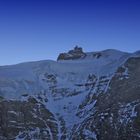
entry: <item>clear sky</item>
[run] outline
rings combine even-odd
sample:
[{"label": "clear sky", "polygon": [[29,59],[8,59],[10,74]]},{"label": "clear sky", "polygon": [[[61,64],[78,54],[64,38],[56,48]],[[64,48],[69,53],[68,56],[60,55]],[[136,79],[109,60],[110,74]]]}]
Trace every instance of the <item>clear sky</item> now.
[{"label": "clear sky", "polygon": [[76,45],[82,46],[85,51],[91,51],[102,50],[111,48],[114,49],[118,49],[124,51],[132,52],[140,49],[140,0],[0,0],[0,65],[13,64],[21,62],[28,61],[47,59],[53,59],[55,60],[60,52],[64,52],[72,48]]}]

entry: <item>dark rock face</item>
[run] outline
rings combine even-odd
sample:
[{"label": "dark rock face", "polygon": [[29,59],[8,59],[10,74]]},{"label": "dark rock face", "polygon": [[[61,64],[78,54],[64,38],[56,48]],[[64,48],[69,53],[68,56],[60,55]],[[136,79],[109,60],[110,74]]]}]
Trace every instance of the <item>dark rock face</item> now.
[{"label": "dark rock face", "polygon": [[74,129],[78,130],[77,131],[73,131],[73,139],[90,139],[90,135],[87,135],[87,133],[85,133],[85,129],[88,133],[89,134],[93,134],[93,131],[96,135],[95,139],[102,140],[139,140],[140,138],[140,58],[130,58],[124,65],[124,66],[119,68],[115,75],[112,79],[110,83],[109,90],[105,93],[100,93],[99,96],[93,96],[92,100],[97,100],[95,106],[89,111],[93,111],[92,112],[88,112],[86,113],[90,114],[82,123],[76,126],[76,124]]},{"label": "dark rock face", "polygon": [[36,139],[40,140],[47,139],[52,139],[52,137],[55,139],[57,139],[57,133],[58,133],[57,129],[57,125],[55,122],[55,121],[54,117],[50,111],[46,109],[44,105],[40,103],[35,99],[34,98],[30,98],[26,101],[6,101],[4,100],[0,102],[0,139],[3,140],[9,140],[17,138],[18,139],[23,139],[27,140]]},{"label": "dark rock face", "polygon": [[71,50],[67,53],[62,53],[58,56],[57,60],[73,60],[83,58],[87,55],[83,52],[83,51],[81,47],[76,46],[73,50]]}]

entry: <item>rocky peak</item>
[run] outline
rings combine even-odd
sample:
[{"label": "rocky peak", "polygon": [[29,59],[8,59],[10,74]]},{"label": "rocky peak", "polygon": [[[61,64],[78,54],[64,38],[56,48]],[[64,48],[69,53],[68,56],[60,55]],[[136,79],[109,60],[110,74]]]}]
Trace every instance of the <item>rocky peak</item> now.
[{"label": "rocky peak", "polygon": [[75,53],[83,53],[83,49],[80,47],[79,47],[76,45],[72,51],[71,49],[68,53],[72,54]]},{"label": "rocky peak", "polygon": [[74,47],[75,48],[71,50],[66,53],[60,53],[57,59],[58,61],[61,60],[73,60],[83,58],[86,56],[86,53],[84,53],[82,48],[77,46],[77,45]]}]

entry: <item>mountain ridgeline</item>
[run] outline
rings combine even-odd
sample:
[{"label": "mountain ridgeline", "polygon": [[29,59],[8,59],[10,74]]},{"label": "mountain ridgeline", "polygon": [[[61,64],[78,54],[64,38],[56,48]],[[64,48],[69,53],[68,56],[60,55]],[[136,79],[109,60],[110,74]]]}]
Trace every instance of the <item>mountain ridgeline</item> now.
[{"label": "mountain ridgeline", "polygon": [[0,66],[0,140],[140,140],[140,55],[139,51],[134,53],[129,53],[111,49],[95,52],[84,52],[82,48],[77,46],[72,50],[71,50],[66,53],[62,53],[58,56],[57,61],[46,60],[42,61],[22,63],[17,65],[5,66]]}]

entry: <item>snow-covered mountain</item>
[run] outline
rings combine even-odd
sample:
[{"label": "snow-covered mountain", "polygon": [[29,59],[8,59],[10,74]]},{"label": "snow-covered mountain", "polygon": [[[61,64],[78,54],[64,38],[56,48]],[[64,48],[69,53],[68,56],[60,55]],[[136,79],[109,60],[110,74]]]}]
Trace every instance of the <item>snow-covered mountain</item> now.
[{"label": "snow-covered mountain", "polygon": [[0,138],[2,139],[43,140],[87,140],[91,139],[95,140],[97,139],[101,140],[136,139],[140,139],[140,129],[138,125],[140,117],[140,88],[139,84],[140,80],[139,73],[140,75],[140,56],[139,52],[133,53],[128,53],[115,50],[106,50],[98,52],[89,52],[87,53],[83,52],[82,48],[76,47],[67,53],[61,53],[58,57],[57,61],[53,61],[49,60],[34,62],[23,63],[10,66],[1,66],[0,69],[0,122]]}]

